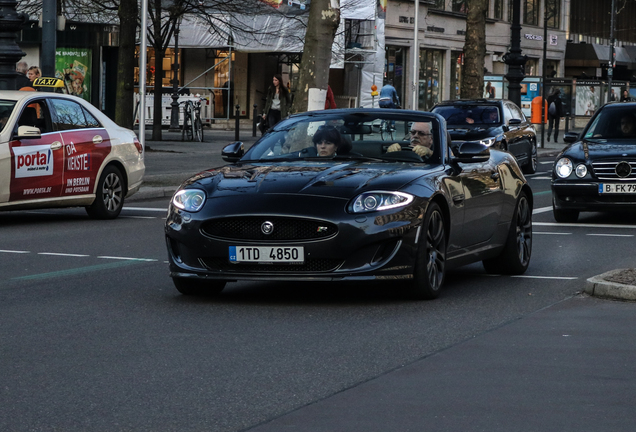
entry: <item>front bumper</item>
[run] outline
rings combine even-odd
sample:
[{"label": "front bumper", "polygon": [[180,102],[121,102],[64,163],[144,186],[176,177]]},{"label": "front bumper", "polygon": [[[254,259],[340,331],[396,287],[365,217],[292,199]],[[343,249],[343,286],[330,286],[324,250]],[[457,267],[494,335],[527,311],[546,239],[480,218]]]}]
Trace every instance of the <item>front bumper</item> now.
[{"label": "front bumper", "polygon": [[[216,200],[213,206],[208,203],[200,213],[189,213],[170,206],[165,229],[171,277],[200,278],[231,281],[242,280],[313,281],[411,279],[422,218],[421,203],[403,208],[381,212],[355,215],[344,212],[343,200],[311,197],[311,205],[302,197],[294,198],[292,206],[287,198],[286,207],[271,203],[271,196],[266,208],[287,208],[285,213],[228,213],[227,209],[233,208],[234,200]],[[213,236],[204,230],[210,221],[232,218],[260,217],[264,220],[283,217],[290,220],[319,220],[336,227],[338,231],[326,238],[312,239],[287,239],[267,242],[262,239],[235,239]],[[229,260],[229,246],[266,246],[303,246],[306,260],[301,264],[274,264],[234,263]],[[252,201],[253,208],[264,208],[258,203]]]},{"label": "front bumper", "polygon": [[577,182],[552,180],[552,193],[554,206],[558,209],[562,209],[584,211],[603,211],[636,210],[636,194],[616,194],[604,195],[599,193],[599,184],[602,182]]}]

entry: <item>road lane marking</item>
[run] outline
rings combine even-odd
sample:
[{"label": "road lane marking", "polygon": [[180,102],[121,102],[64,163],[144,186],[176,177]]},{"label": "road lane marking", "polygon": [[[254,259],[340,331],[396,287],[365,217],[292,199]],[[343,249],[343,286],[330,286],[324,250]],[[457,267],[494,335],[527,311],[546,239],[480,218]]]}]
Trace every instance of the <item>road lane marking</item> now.
[{"label": "road lane marking", "polygon": [[127,218],[132,219],[157,219],[157,217],[147,216],[120,216],[120,218],[125,219]]},{"label": "road lane marking", "polygon": [[[537,214],[544,213],[550,211],[552,211],[552,207],[550,206],[548,207],[538,208],[533,210],[533,214]],[[534,194],[537,195],[539,194]]]},{"label": "road lane marking", "polygon": [[533,231],[533,235],[539,234],[540,235],[571,235],[572,233],[554,232],[537,232]]},{"label": "road lane marking", "polygon": [[41,252],[36,254],[41,255],[61,256],[78,257],[90,257],[90,255],[80,254],[59,253],[57,253],[45,252]]},{"label": "road lane marking", "polygon": [[576,227],[599,228],[622,229],[636,229],[636,225],[621,225],[599,224],[572,223],[542,222],[533,222],[533,226],[545,226],[568,227]]},{"label": "road lane marking", "polygon": [[135,207],[123,207],[123,210],[139,211],[156,212],[166,212],[169,210],[166,208],[153,208]]},{"label": "road lane marking", "polygon": [[530,177],[531,180],[537,179],[544,180],[551,180],[552,178],[553,177],[545,176],[538,176],[536,177]]},{"label": "road lane marking", "polygon": [[30,251],[26,251],[8,250],[0,250],[1,253],[8,253],[23,254],[27,254],[31,253]]},{"label": "road lane marking", "polygon": [[510,277],[517,278],[522,278],[541,279],[545,279],[566,280],[575,280],[579,278],[577,277],[567,277],[547,276],[541,276],[521,275],[514,275]]},{"label": "road lane marking", "polygon": [[46,279],[80,274],[89,272],[105,270],[136,264],[138,263],[134,261],[122,261],[118,262],[114,262],[110,263],[65,270],[31,275],[12,278],[11,280],[20,281],[29,280]]},{"label": "road lane marking", "polygon": [[104,259],[125,260],[135,261],[148,262],[155,262],[159,260],[155,259],[136,258],[128,257],[124,257],[104,256],[97,256],[97,258]]},{"label": "road lane marking", "polygon": [[595,236],[612,237],[634,237],[634,235],[618,234],[605,234],[599,233],[601,234],[585,234],[588,236]]}]

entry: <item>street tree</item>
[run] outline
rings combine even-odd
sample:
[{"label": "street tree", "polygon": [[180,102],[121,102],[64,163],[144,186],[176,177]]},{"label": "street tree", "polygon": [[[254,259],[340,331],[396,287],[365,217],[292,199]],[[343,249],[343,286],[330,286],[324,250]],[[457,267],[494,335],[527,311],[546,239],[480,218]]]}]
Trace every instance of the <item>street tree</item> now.
[{"label": "street tree", "polygon": [[307,111],[309,99],[309,89],[318,89],[327,90],[334,38],[340,21],[340,0],[312,0],[310,5],[309,16],[305,37],[303,53],[301,61],[298,88],[292,106],[292,112],[300,112]]},{"label": "street tree", "polygon": [[464,55],[464,66],[462,72],[461,98],[474,99],[483,97],[484,67],[484,60],[486,53],[485,27],[486,15],[488,4],[488,0],[467,0],[466,34],[465,38]]}]

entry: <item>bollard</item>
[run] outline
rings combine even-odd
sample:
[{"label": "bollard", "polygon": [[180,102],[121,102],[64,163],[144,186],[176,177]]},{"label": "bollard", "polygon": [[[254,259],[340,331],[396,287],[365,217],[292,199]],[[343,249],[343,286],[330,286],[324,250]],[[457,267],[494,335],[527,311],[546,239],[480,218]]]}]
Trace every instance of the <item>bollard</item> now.
[{"label": "bollard", "polygon": [[254,103],[253,108],[253,122],[252,137],[256,137],[257,123],[257,109],[258,105]]},{"label": "bollard", "polygon": [[239,141],[239,136],[240,118],[239,120],[240,112],[240,105],[238,104],[234,107],[236,107],[235,116],[235,141]]},{"label": "bollard", "polygon": [[570,113],[566,113],[565,118],[565,133],[569,132],[569,118]]}]

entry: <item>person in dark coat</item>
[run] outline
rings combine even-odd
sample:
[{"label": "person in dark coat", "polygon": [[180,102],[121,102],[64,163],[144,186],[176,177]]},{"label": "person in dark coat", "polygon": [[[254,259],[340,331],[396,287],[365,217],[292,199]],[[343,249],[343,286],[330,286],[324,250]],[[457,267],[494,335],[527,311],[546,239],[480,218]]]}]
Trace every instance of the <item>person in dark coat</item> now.
[{"label": "person in dark coat", "polygon": [[552,133],[554,126],[554,143],[558,142],[558,133],[560,121],[561,117],[563,117],[563,110],[562,103],[560,97],[561,90],[557,87],[547,99],[548,105],[548,114],[549,124],[547,136],[547,141],[550,142],[550,137]]},{"label": "person in dark coat", "polygon": [[286,118],[291,104],[291,100],[289,92],[283,83],[281,75],[277,74],[273,76],[272,83],[267,92],[267,97],[263,115],[263,119],[266,119],[268,128],[271,128],[282,119]]},{"label": "person in dark coat", "polygon": [[32,85],[31,81],[26,75],[28,70],[28,66],[26,62],[21,61],[16,64],[16,90],[19,90],[24,87],[31,87]]}]

